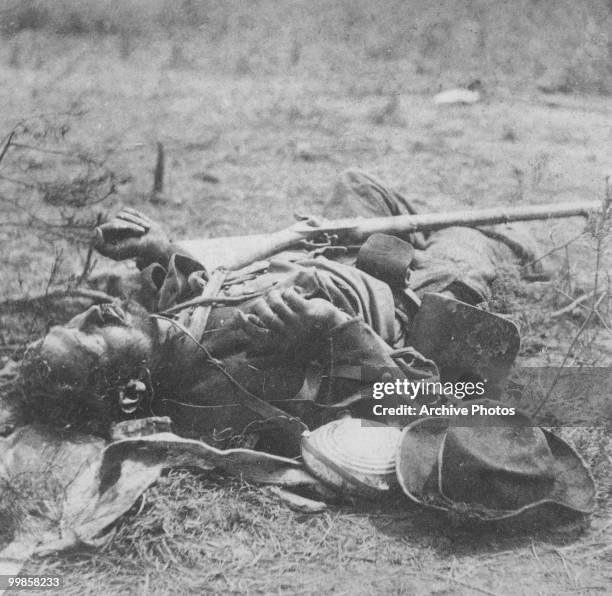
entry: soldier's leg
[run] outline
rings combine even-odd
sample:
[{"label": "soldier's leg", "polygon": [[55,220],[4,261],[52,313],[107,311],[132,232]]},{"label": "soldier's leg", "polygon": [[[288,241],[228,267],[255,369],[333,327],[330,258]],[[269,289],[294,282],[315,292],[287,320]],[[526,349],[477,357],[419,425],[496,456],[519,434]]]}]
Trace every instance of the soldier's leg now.
[{"label": "soldier's leg", "polygon": [[344,170],[339,176],[333,189],[332,195],[324,210],[324,216],[329,219],[360,216],[365,217],[390,216],[409,213],[413,215],[416,211],[409,201],[399,193],[387,186],[377,178],[357,168]]},{"label": "soldier's leg", "polygon": [[[413,273],[409,284],[410,288],[420,294],[427,292],[445,292],[469,303],[476,304],[490,297],[490,285],[502,269],[532,260],[536,251],[535,243],[526,229],[515,224],[490,227],[482,230],[455,227],[426,235],[420,233],[408,235],[404,238],[416,247]],[[348,169],[341,173],[324,212],[327,219],[360,216],[365,217],[388,216],[403,214],[413,214],[417,211],[407,198],[392,189],[375,177],[359,169]]]},{"label": "soldier's leg", "polygon": [[474,305],[491,298],[491,284],[503,273],[513,269],[519,273],[542,276],[542,272],[538,265],[534,267],[524,267],[535,259],[537,252],[537,245],[527,227],[519,224],[494,226],[484,229],[461,227],[447,228],[431,234],[427,240],[423,250],[416,250],[409,287],[419,294],[427,292],[449,292],[459,299]]},{"label": "soldier's leg", "polygon": [[453,227],[431,234],[424,251],[416,251],[408,286],[419,295],[429,292],[445,293],[462,301],[475,305],[491,297],[491,284],[501,271],[517,265],[516,255],[511,248],[502,242],[491,239],[475,229],[462,227]]},{"label": "soldier's leg", "polygon": [[[330,198],[323,212],[324,217],[328,219],[335,219],[349,217],[372,217],[391,216],[405,214],[414,214],[418,212],[406,197],[386,185],[376,177],[356,168],[352,168],[344,171],[340,174],[335,184]],[[425,241],[425,235],[421,233],[413,233],[406,235],[405,239],[418,248],[422,248]]]}]

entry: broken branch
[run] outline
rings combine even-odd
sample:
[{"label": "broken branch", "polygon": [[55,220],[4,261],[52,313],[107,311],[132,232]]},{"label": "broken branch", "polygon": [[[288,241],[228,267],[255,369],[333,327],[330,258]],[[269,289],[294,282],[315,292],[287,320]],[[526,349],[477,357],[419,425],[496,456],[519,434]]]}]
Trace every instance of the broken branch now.
[{"label": "broken branch", "polygon": [[116,298],[106,293],[101,291],[84,288],[69,288],[67,289],[56,290],[47,293],[33,296],[26,296],[18,298],[11,298],[0,302],[0,308],[15,307],[22,307],[38,303],[43,303],[47,301],[67,299],[68,298],[83,298],[88,299],[97,304],[107,303],[111,302]]}]

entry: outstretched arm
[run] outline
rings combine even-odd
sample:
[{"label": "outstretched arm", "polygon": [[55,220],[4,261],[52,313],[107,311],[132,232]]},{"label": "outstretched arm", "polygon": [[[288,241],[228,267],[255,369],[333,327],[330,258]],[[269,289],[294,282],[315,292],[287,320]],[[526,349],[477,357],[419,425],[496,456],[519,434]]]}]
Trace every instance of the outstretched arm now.
[{"label": "outstretched arm", "polygon": [[156,262],[165,266],[172,254],[176,251],[165,232],[160,225],[135,209],[125,207],[113,219],[97,227],[95,233],[94,248],[101,254],[115,260],[135,259],[140,268]]}]

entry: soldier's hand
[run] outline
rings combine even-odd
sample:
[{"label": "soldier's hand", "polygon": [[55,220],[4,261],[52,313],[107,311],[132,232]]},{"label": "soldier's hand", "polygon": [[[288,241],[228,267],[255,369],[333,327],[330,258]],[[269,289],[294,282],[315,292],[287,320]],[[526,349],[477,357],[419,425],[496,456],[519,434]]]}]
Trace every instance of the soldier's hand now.
[{"label": "soldier's hand", "polygon": [[170,245],[169,239],[160,225],[138,211],[126,206],[113,219],[97,227],[95,231],[94,248],[103,255],[116,260],[135,258],[146,263],[151,263],[167,255]]},{"label": "soldier's hand", "polygon": [[349,319],[349,316],[341,311],[329,301],[319,298],[305,299],[295,288],[290,288],[281,293],[279,290],[272,290],[265,296],[259,299],[253,304],[251,313],[245,316],[242,327],[246,333],[257,339],[270,333],[274,334],[288,340],[302,339],[311,335],[325,333],[335,326]]}]

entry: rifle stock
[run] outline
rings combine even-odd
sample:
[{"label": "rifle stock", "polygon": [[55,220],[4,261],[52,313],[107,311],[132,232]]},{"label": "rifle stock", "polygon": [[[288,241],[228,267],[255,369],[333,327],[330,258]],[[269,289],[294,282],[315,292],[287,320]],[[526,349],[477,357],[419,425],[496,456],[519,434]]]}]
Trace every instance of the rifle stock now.
[{"label": "rifle stock", "polygon": [[601,210],[603,204],[599,201],[574,202],[515,207],[500,207],[478,210],[462,210],[453,212],[366,218],[348,218],[323,222],[321,226],[314,226],[301,222],[282,230],[267,234],[189,240],[176,243],[179,249],[188,253],[201,262],[211,271],[219,267],[233,270],[269,257],[281,251],[299,247],[302,242],[316,242],[328,236],[334,236],[334,243],[342,245],[359,244],[375,233],[386,233],[392,235],[401,235],[421,231],[434,231],[454,226],[473,227],[487,225],[588,215]]}]

